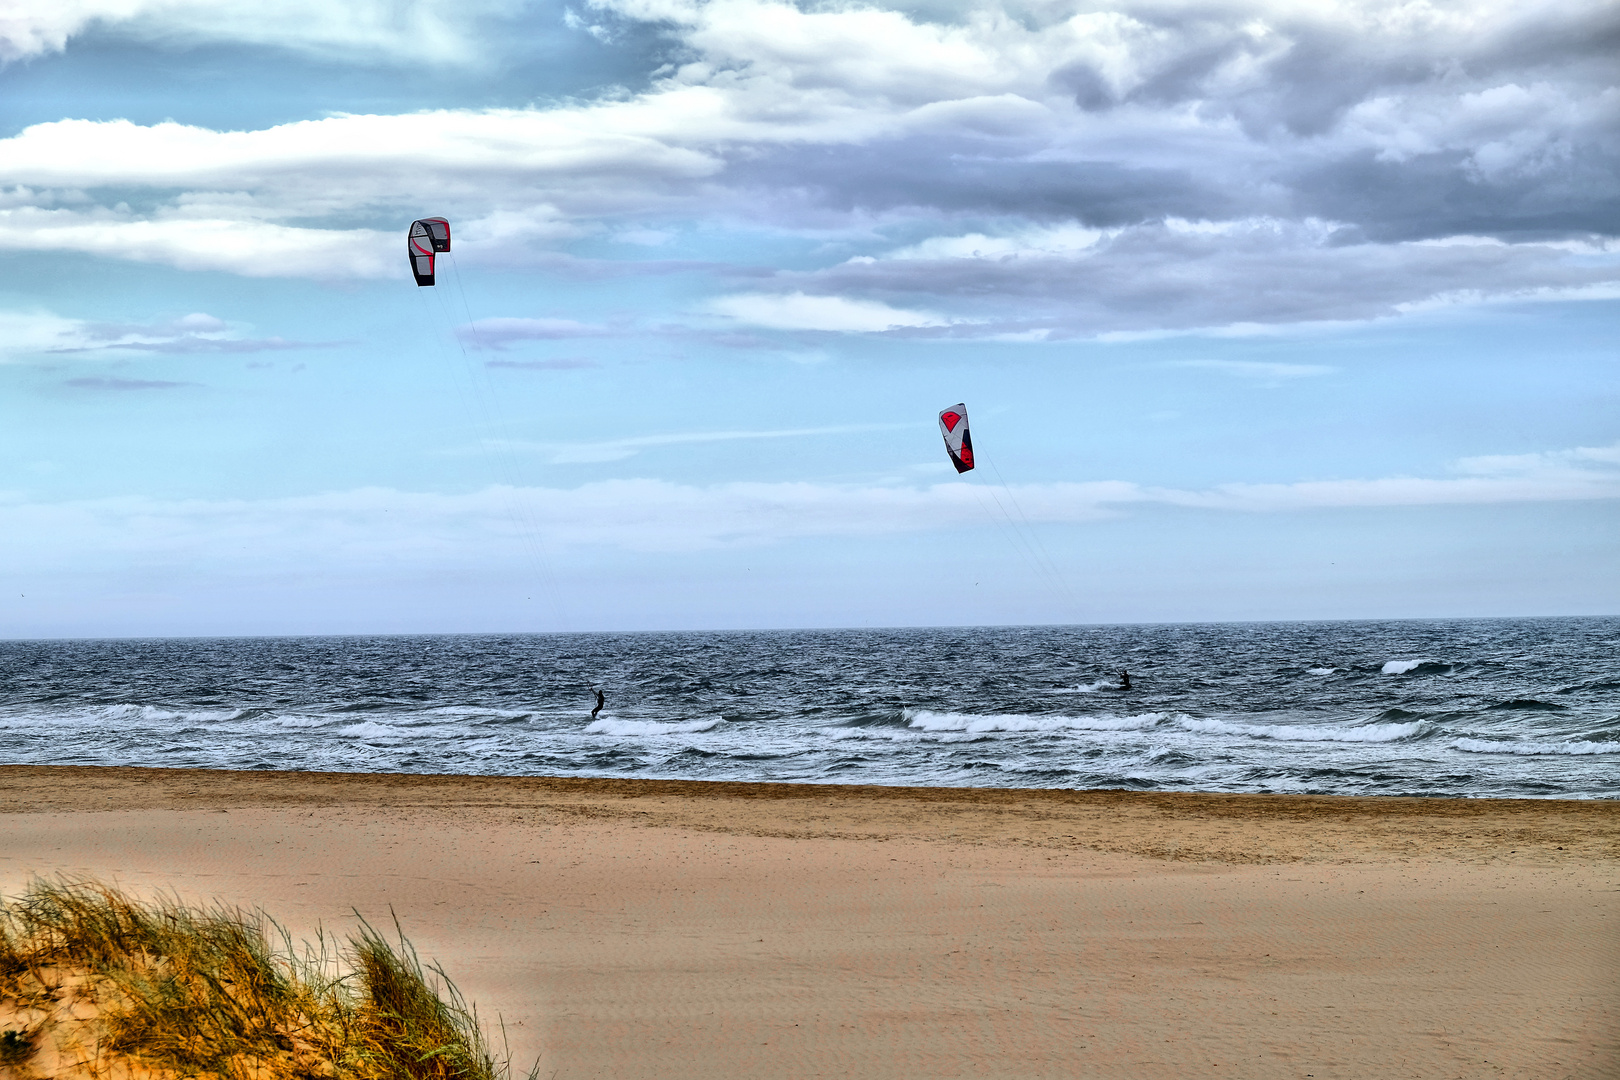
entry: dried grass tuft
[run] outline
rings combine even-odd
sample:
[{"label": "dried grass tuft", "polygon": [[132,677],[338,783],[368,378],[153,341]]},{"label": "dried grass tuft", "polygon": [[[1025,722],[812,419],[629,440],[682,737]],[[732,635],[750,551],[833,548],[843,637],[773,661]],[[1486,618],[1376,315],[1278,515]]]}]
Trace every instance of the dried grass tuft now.
[{"label": "dried grass tuft", "polygon": [[[508,1068],[491,1055],[475,1014],[440,968],[426,969],[402,934],[393,945],[367,925],[341,949],[321,938],[317,949],[294,950],[287,935],[264,915],[216,906],[200,910],[169,899],[145,904],[97,882],[37,882],[20,898],[0,905],[0,1080],[181,1080],[508,1080]],[[266,931],[273,931],[282,947],[272,949]]]}]

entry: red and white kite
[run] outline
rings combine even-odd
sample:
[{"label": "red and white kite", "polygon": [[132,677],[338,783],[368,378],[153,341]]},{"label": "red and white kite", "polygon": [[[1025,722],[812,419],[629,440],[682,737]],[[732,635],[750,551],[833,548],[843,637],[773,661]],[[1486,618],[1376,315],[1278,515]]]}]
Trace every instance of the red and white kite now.
[{"label": "red and white kite", "polygon": [[939,412],[939,421],[948,454],[958,473],[963,473],[974,468],[974,459],[965,404],[959,403]]}]

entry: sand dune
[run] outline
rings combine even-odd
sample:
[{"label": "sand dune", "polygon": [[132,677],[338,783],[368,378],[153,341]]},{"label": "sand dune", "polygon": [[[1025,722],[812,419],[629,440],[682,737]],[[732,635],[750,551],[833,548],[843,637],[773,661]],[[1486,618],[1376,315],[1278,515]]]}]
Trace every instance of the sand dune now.
[{"label": "sand dune", "polygon": [[541,1077],[997,1076],[1002,1077],[1620,1077],[1620,804],[915,789],[535,779],[0,767],[0,890],[14,894],[32,874],[93,875],[132,888],[262,907],[302,936],[394,913],[423,954],[438,957],[487,1017],[502,1014],[519,1067],[539,1058]]}]

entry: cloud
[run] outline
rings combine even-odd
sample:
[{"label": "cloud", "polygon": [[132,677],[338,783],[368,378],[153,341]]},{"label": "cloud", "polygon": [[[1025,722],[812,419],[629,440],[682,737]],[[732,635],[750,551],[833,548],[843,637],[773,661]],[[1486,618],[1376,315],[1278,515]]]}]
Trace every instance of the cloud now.
[{"label": "cloud", "polygon": [[837,296],[816,296],[796,292],[789,294],[739,294],[718,298],[709,305],[715,313],[752,325],[781,330],[810,330],[836,332],[877,332],[906,327],[936,327],[948,325],[948,320],[930,313],[897,309],[876,301],[849,299]]},{"label": "cloud", "polygon": [[[581,28],[634,24],[665,35],[669,62],[641,89],[529,107],[336,116],[232,133],[173,123],[67,120],[33,126],[0,143],[0,250],[61,250],[253,276],[383,277],[404,275],[394,228],[427,204],[456,218],[469,262],[561,268],[581,240],[619,239],[618,248],[700,235],[818,234],[839,259],[715,301],[715,310],[761,327],[1026,338],[1389,317],[1444,296],[1463,304],[1518,294],[1579,296],[1618,279],[1613,255],[1581,256],[1556,244],[1602,246],[1620,230],[1620,10],[1606,0],[1280,3],[1270,0],[1117,0],[1104,6],[980,0],[937,14],[871,5],[799,5],[773,0],[601,0],[573,12]],[[89,21],[237,40],[391,49],[408,41],[457,41],[463,18],[439,3],[248,6],[195,0],[84,0],[52,6],[28,0],[1,32],[15,54],[55,48]],[[1434,251],[1425,242],[1463,236],[1495,239],[1499,247]]]},{"label": "cloud", "polygon": [[1620,258],[1603,244],[1521,243],[1452,244],[1347,242],[1340,223],[1262,218],[1241,221],[1187,222],[1176,219],[1101,231],[1093,242],[1064,249],[1022,236],[999,239],[981,234],[935,240],[875,256],[860,256],[822,270],[779,272],[769,282],[794,292],[949,310],[952,319],[910,324],[927,336],[987,336],[1040,330],[1046,338],[1389,318],[1434,303],[1551,300],[1606,294],[1620,279]]},{"label": "cloud", "polygon": [[[731,483],[703,486],[633,478],[566,488],[492,488],[464,494],[421,493],[375,488],[274,499],[172,500],[132,497],[41,503],[12,497],[1,502],[9,526],[0,532],[0,563],[21,574],[47,567],[102,565],[110,558],[136,570],[184,567],[188,575],[226,573],[244,577],[371,569],[384,564],[401,573],[442,571],[462,565],[473,551],[480,562],[527,560],[531,554],[605,549],[672,553],[744,548],[814,537],[870,537],[991,525],[974,484],[952,481],[924,486],[805,483]],[[1471,459],[1450,476],[1323,480],[1278,484],[1233,483],[1195,490],[1147,487],[1126,481],[1013,485],[1006,490],[1030,523],[1084,524],[1152,505],[1206,512],[1291,513],[1362,507],[1404,507],[1620,499],[1620,444],[1527,455]]]},{"label": "cloud", "polygon": [[[560,318],[534,318],[497,317],[477,320],[457,328],[456,334],[464,343],[487,350],[503,350],[515,342],[535,340],[560,340],[606,336],[613,332],[606,327]],[[511,366],[497,364],[491,366]]]},{"label": "cloud", "polygon": [[486,368],[521,370],[572,370],[598,367],[598,362],[585,358],[571,357],[529,361],[495,360],[485,362]]},{"label": "cloud", "polygon": [[405,259],[398,254],[399,238],[368,229],[331,229],[281,225],[248,217],[223,217],[220,208],[191,202],[140,216],[126,207],[64,208],[20,207],[0,209],[0,251],[69,251],[128,261],[164,264],[191,271],[220,271],[248,277],[299,277],[320,280],[404,276]]},{"label": "cloud", "polygon": [[[0,312],[0,360],[25,357],[117,356],[135,353],[188,354],[242,354],[316,347],[319,343],[292,342],[282,338],[243,338],[239,329],[207,313],[193,313],[173,320],[150,323],[123,323],[68,319],[45,312]],[[89,385],[94,381],[76,380],[69,385]]]},{"label": "cloud", "polygon": [[538,450],[549,455],[548,460],[554,464],[602,463],[626,459],[646,448],[677,445],[790,438],[809,438],[857,432],[892,429],[896,425],[847,425],[832,427],[745,431],[695,432],[633,437],[623,439],[564,444],[534,443],[510,441],[501,444],[516,449]]},{"label": "cloud", "polygon": [[1592,475],[1593,469],[1620,468],[1620,443],[1604,447],[1586,447],[1519,455],[1489,455],[1464,458],[1457,463],[1457,471],[1471,475],[1504,477],[1509,476],[1551,476],[1578,477]]},{"label": "cloud", "polygon": [[63,381],[64,385],[78,389],[123,391],[138,390],[172,389],[196,385],[192,383],[175,381],[130,379],[110,377],[82,377]]},{"label": "cloud", "polygon": [[428,62],[466,61],[475,55],[467,24],[473,16],[510,7],[467,0],[348,0],[338,5],[315,0],[279,0],[272,4],[235,0],[10,0],[0,18],[0,64],[65,49],[69,39],[96,24],[139,37],[261,44],[316,52],[381,53]]},{"label": "cloud", "polygon": [[1333,373],[1336,369],[1328,365],[1205,359],[1166,362],[1168,366],[1183,367],[1207,370],[1268,385],[1279,385],[1282,381],[1314,377]]},{"label": "cloud", "polygon": [[1432,506],[1526,502],[1578,501],[1620,498],[1620,444],[1520,455],[1485,456],[1462,459],[1453,466],[1456,476],[1320,480],[1278,484],[1227,483],[1202,491],[1141,490],[1141,499],[1188,507],[1253,512],[1269,512],[1358,507]]}]

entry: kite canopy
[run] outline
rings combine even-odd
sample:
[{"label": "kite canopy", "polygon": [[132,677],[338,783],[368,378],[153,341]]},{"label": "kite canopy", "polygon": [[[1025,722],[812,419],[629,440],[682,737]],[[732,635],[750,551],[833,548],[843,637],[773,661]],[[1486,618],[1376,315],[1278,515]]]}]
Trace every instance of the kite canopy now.
[{"label": "kite canopy", "polygon": [[431,286],[435,284],[434,264],[436,253],[451,251],[450,227],[446,218],[432,217],[413,221],[408,232],[408,252],[412,270],[417,286]]},{"label": "kite canopy", "polygon": [[974,459],[965,404],[959,403],[941,411],[939,415],[940,427],[950,459],[959,474],[974,469]]}]

